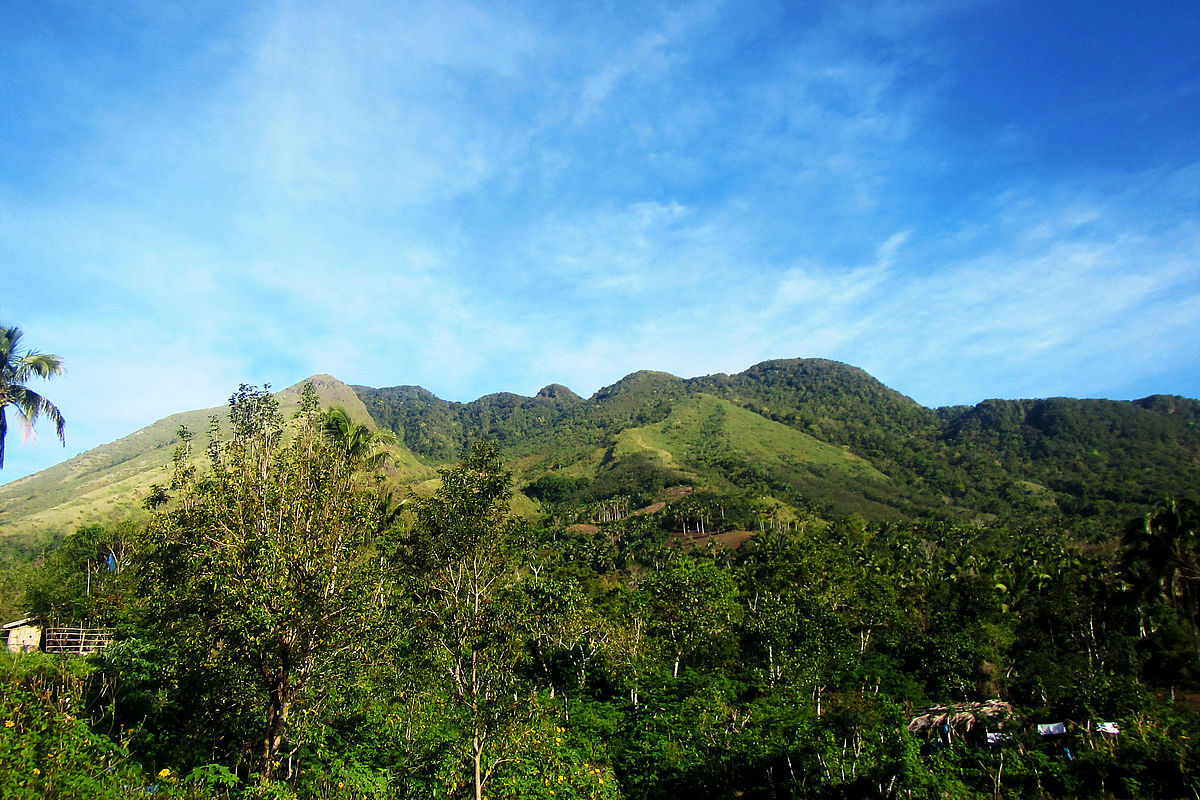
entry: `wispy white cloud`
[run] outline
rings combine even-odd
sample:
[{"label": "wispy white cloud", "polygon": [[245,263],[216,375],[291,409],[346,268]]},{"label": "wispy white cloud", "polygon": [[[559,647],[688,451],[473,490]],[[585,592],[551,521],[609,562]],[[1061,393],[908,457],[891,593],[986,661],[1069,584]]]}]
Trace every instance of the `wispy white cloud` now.
[{"label": "wispy white cloud", "polygon": [[[708,235],[724,226],[693,209],[638,207],[566,226],[567,232],[536,239],[539,262],[566,265],[539,277],[565,283],[572,293],[573,315],[554,317],[550,360],[589,391],[618,377],[622,369],[659,368],[686,375],[743,366],[766,357],[822,355],[856,363],[928,404],[975,402],[991,395],[1028,396],[1069,393],[1109,394],[1134,371],[1161,371],[1173,361],[1190,361],[1191,333],[1200,328],[1200,226],[1185,224],[1161,238],[1139,208],[1095,202],[1089,187],[1063,188],[1048,198],[1005,196],[1003,218],[973,218],[967,226],[970,256],[963,257],[961,241],[948,248],[939,236],[905,230],[877,242],[873,259],[858,266],[810,260],[785,267],[764,260],[756,243]],[[606,267],[631,280],[603,285]],[[1130,183],[1162,181],[1162,175],[1131,177]]]}]

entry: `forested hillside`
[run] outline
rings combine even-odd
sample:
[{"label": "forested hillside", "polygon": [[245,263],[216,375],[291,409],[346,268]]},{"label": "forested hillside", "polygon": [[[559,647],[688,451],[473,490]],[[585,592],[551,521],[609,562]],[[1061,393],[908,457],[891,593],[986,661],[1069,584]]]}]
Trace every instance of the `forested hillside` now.
[{"label": "forested hillside", "polygon": [[[532,399],[510,394],[490,395],[469,403],[448,403],[417,387],[355,388],[378,426],[396,432],[413,452],[440,464],[475,441],[494,441],[529,480],[551,472],[624,486],[611,476],[647,459],[671,481],[682,479],[704,485],[737,484],[842,513],[859,512],[871,518],[901,518],[928,515],[957,520],[1016,512],[1055,512],[1116,520],[1134,513],[1166,494],[1184,493],[1200,484],[1200,401],[1160,395],[1137,401],[1055,399],[983,402],[973,407],[925,408],[854,367],[816,358],[761,363],[739,374],[682,379],[664,373],[637,372],[583,400],[563,387],[548,387]],[[762,430],[723,426],[689,414],[690,437],[705,437],[708,445],[681,453],[613,449],[623,432],[663,422],[677,406],[704,396],[718,398],[781,426],[764,443]],[[796,457],[790,471],[768,459],[744,458],[741,450],[788,449],[786,428],[824,444],[843,447],[874,468],[875,482],[835,471],[827,462]]]}]

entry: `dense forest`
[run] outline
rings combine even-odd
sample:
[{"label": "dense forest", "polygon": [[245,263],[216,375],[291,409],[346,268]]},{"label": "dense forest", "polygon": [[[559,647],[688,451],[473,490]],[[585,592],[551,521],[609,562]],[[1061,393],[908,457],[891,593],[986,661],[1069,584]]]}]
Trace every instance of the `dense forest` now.
[{"label": "dense forest", "polygon": [[[22,613],[47,625],[80,621],[112,632],[110,644],[87,657],[11,652],[0,663],[0,792],[4,797],[669,798],[1200,797],[1200,511],[1194,498],[1196,401],[993,401],[974,407],[927,410],[851,369],[825,362],[772,362],[738,375],[690,379],[640,372],[586,400],[554,385],[533,398],[496,394],[470,404],[448,404],[415,387],[358,391],[377,425],[358,424],[308,393],[291,419],[267,391],[242,386],[200,450],[195,432],[180,431],[172,475],[144,498],[149,520],[87,524],[34,562],[6,564],[0,585]],[[387,476],[388,433],[430,463],[454,459],[435,482],[401,490]]]},{"label": "dense forest", "polygon": [[[494,393],[469,403],[445,402],[420,387],[354,388],[377,425],[396,433],[414,454],[435,461],[450,460],[475,441],[488,440],[533,480],[541,472],[601,481],[575,499],[610,493],[615,482],[637,492],[650,471],[662,473],[657,482],[683,481],[784,497],[802,497],[835,514],[897,520],[923,516],[955,521],[1050,511],[1117,522],[1141,513],[1165,494],[1186,494],[1200,484],[1200,400],[1160,395],[1132,401],[1062,399],[988,400],[977,405],[927,409],[855,367],[822,359],[789,359],[763,362],[740,373],[683,379],[661,372],[637,371],[585,400],[564,387],[551,384],[533,397]],[[871,467],[870,475],[831,451],[838,447]]]}]

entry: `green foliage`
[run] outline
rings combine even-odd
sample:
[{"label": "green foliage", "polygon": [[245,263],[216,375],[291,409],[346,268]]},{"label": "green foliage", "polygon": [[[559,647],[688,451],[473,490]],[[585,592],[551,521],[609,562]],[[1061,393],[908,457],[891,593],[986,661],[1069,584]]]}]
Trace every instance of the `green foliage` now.
[{"label": "green foliage", "polygon": [[139,765],[131,759],[127,740],[116,742],[93,732],[86,721],[64,710],[48,698],[5,682],[0,685],[0,770],[0,795],[15,800],[49,797],[85,800],[131,796],[130,786],[143,787],[147,782]]},{"label": "green foliage", "polygon": [[[85,527],[37,567],[27,599],[42,609],[78,609],[120,595],[94,615],[118,626],[119,640],[89,660],[12,659],[7,715],[37,700],[47,710],[6,744],[20,781],[44,776],[48,741],[112,763],[130,787],[169,796],[313,798],[830,798],[1175,797],[1196,795],[1197,691],[1194,501],[1180,498],[1145,508],[1124,528],[1099,508],[1082,520],[1005,492],[1022,459],[987,489],[965,488],[958,499],[985,492],[996,510],[1039,509],[965,521],[948,512],[915,517],[928,484],[983,469],[970,455],[941,470],[946,421],[966,412],[927,413],[852,369],[824,362],[779,362],[743,374],[685,381],[641,372],[585,401],[557,389],[532,400],[496,395],[474,408],[446,407],[465,437],[504,428],[564,437],[563,448],[521,458],[526,491],[546,512],[532,527],[514,515],[509,456],[525,446],[514,439],[475,444],[432,485],[397,502],[368,473],[367,428],[318,410],[310,392],[290,427],[265,391],[244,387],[233,397],[228,435],[215,426],[206,469],[181,451],[168,498],[144,532],[111,525]],[[1035,425],[1047,435],[1097,441],[1067,403],[1041,411],[1002,404],[979,410],[976,436]],[[808,418],[822,397],[907,433],[892,438],[838,419],[833,405]],[[122,543],[131,568],[97,577],[88,567]],[[951,714],[945,726],[909,724],[934,706]],[[1033,725],[1064,721],[1063,737],[1041,737]],[[859,476],[855,490],[835,489],[837,472]],[[1000,719],[985,718],[982,701],[1012,710]],[[1006,732],[1012,740],[986,745],[983,731]],[[63,774],[81,782],[82,757]],[[982,453],[1019,452],[1015,440]],[[1120,735],[1099,732],[1099,721],[1116,722]]]},{"label": "green foliage", "polygon": [[419,640],[428,650],[428,666],[445,686],[445,696],[449,698],[448,721],[460,731],[461,757],[469,766],[476,799],[509,755],[528,715],[528,702],[520,699],[517,666],[524,658],[523,644],[513,618],[520,613],[520,596],[512,585],[512,569],[523,524],[508,512],[512,481],[494,446],[480,443],[473,446],[458,466],[441,472],[441,485],[434,497],[415,500],[415,523],[404,550],[408,569],[416,571],[412,585]]},{"label": "green foliage", "polygon": [[576,494],[588,484],[587,479],[553,474],[547,474],[530,483],[521,491],[529,497],[547,503],[563,503]]},{"label": "green foliage", "polygon": [[128,522],[105,526],[96,524],[81,527],[47,558],[25,589],[24,605],[29,613],[46,623],[67,623],[80,622],[100,626],[112,626],[125,612],[132,588],[131,574],[128,569],[132,557],[133,543],[138,534],[136,526]]},{"label": "green foliage", "polygon": [[635,505],[649,504],[667,488],[690,483],[689,477],[677,469],[660,464],[647,454],[638,452],[616,459],[579,494],[580,503],[594,503],[617,498],[625,498]]},{"label": "green foliage", "polygon": [[1123,539],[1125,568],[1131,576],[1139,597],[1139,614],[1152,616],[1156,605],[1163,604],[1190,627],[1197,676],[1200,675],[1200,506],[1189,500],[1168,498],[1144,516],[1128,525]]},{"label": "green foliage", "polygon": [[84,800],[135,797],[154,779],[148,777],[131,750],[133,731],[117,730],[114,737],[93,729],[93,724],[110,722],[94,702],[99,680],[89,663],[68,657],[0,652],[0,796],[17,799],[49,797]]},{"label": "green foliage", "polygon": [[[258,738],[257,772],[264,782],[274,774],[283,745],[303,741],[304,733],[293,720],[293,708],[320,707],[323,685],[363,658],[378,610],[379,568],[369,553],[370,537],[378,528],[378,503],[352,483],[356,455],[323,435],[314,392],[306,393],[295,434],[288,442],[276,402],[267,392],[243,385],[230,401],[231,439],[224,443],[215,435],[209,447],[209,471],[200,474],[190,463],[185,448],[179,453],[172,488],[177,500],[150,522],[135,565],[143,602],[142,636],[167,653],[177,691],[203,698],[229,722],[238,721],[233,738],[208,746],[241,749]],[[205,738],[212,728],[195,731]]]},{"label": "green foliage", "polygon": [[381,449],[384,445],[396,443],[396,437],[390,433],[372,431],[367,425],[354,423],[347,411],[338,405],[324,412],[321,421],[321,429],[330,444],[339,455],[349,463],[371,469],[380,466],[387,456]]}]

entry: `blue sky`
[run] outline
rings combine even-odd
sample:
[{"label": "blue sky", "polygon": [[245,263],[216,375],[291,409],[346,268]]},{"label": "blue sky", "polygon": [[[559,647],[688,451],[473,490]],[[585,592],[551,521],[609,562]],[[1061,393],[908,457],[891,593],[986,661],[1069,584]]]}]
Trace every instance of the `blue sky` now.
[{"label": "blue sky", "polygon": [[69,373],[38,387],[69,419],[66,451],[46,427],[32,444],[11,432],[2,482],[38,470],[177,411],[221,405],[240,382],[286,387],[320,371],[365,386],[420,384],[446,399],[465,401],[496,390],[530,394],[555,381],[586,395],[640,368],[686,376],[738,371],[770,357],[824,357],[852,363],[927,406],[1058,395],[1130,399],[1154,393],[1200,395],[1200,10],[1187,2],[622,2],[63,2],[0,2],[0,322],[24,329],[27,344],[64,357]]}]

